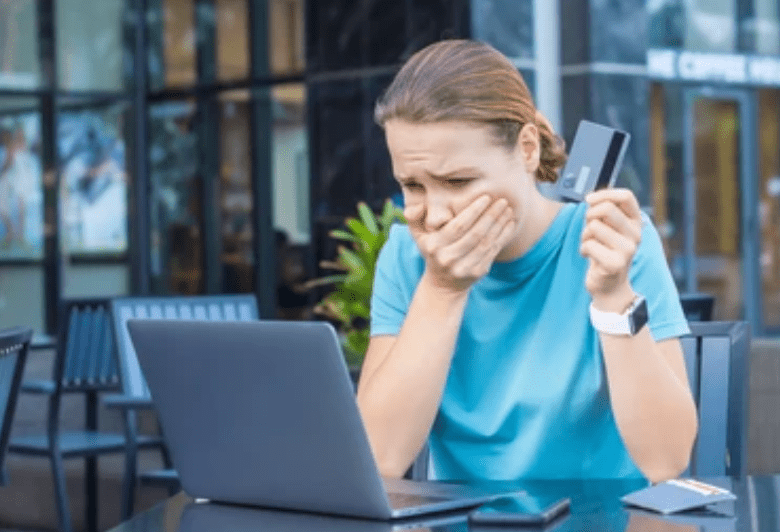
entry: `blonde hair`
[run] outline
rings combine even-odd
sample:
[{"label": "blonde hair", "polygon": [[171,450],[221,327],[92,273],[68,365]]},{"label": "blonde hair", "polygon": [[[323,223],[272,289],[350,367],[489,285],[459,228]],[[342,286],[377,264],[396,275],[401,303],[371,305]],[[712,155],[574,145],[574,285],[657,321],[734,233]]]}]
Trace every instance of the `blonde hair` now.
[{"label": "blonde hair", "polygon": [[565,143],[553,130],[549,122],[536,108],[530,93],[521,75],[508,59],[489,45],[477,41],[456,39],[441,41],[430,45],[414,54],[402,67],[375,107],[375,120],[381,127],[392,117],[412,122],[426,123],[456,120],[488,125],[497,142],[510,149],[515,147],[520,131],[525,124],[532,123],[538,128],[540,143],[540,163],[535,176],[540,181],[555,182],[558,176],[557,171],[566,161]]}]

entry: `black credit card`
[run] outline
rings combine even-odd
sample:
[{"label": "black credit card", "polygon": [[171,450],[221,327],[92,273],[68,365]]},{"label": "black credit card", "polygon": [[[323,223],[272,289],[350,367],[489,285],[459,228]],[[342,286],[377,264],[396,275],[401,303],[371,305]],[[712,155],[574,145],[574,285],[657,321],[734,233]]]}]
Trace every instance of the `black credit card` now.
[{"label": "black credit card", "polygon": [[564,201],[576,202],[583,201],[585,196],[593,191],[613,186],[621,167],[630,139],[630,134],[620,130],[588,121],[582,120],[579,124],[565,165],[556,186],[557,196]]}]

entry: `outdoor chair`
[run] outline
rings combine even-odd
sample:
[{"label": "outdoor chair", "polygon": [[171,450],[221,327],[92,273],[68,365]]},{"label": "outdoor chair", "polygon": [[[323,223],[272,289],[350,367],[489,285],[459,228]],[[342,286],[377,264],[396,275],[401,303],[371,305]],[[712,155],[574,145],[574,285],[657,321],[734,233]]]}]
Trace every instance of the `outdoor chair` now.
[{"label": "outdoor chair", "polygon": [[137,446],[133,445],[138,433],[137,410],[154,408],[153,402],[147,385],[142,373],[127,327],[127,321],[131,319],[176,319],[249,321],[258,319],[258,308],[255,296],[251,294],[235,295],[180,296],[164,297],[124,297],[114,299],[111,303],[111,312],[114,332],[117,339],[123,395],[109,396],[103,401],[106,406],[119,408],[123,411],[128,442],[123,487],[122,514],[124,520],[132,515],[135,502],[136,480],[145,485],[152,484],[166,487],[172,493],[179,489],[178,476],[172,466],[165,446],[160,446],[164,468],[137,473]]},{"label": "outdoor chair", "polygon": [[693,450],[688,473],[692,476],[742,476],[746,474],[747,462],[748,396],[750,340],[750,327],[745,321],[722,321],[718,322],[689,322],[691,334],[681,338],[689,381],[698,410],[699,422],[698,436]]},{"label": "outdoor chair", "polygon": [[713,317],[713,312],[715,299],[713,295],[702,293],[684,293],[680,295],[680,301],[686,318],[689,322],[700,321],[711,321]]},{"label": "outdoor chair", "polygon": [[0,331],[0,485],[7,485],[7,477],[5,463],[5,457],[18,397],[20,390],[24,368],[32,336],[32,330],[21,326]]},{"label": "outdoor chair", "polygon": [[[84,458],[86,498],[85,513],[86,529],[91,532],[97,531],[98,502],[97,481],[97,457],[104,454],[116,454],[125,452],[125,436],[120,433],[98,432],[98,393],[106,391],[119,391],[120,382],[117,370],[115,343],[112,332],[107,299],[80,299],[64,301],[60,309],[58,341],[53,367],[53,379],[49,380],[23,382],[22,392],[48,395],[48,408],[45,433],[12,438],[7,449],[9,453],[38,457],[47,457],[51,463],[60,531],[71,532],[72,526],[63,459]],[[62,396],[67,393],[84,393],[86,406],[85,429],[64,432],[60,427]],[[159,445],[160,439],[144,437],[135,442],[138,446]]]},{"label": "outdoor chair", "polygon": [[[741,321],[689,322],[691,333],[681,338],[687,374],[698,413],[699,422],[698,435],[685,476],[742,476],[746,474],[747,458],[747,428],[750,331],[748,324]],[[416,458],[406,476],[416,480],[428,479],[429,451],[427,443]]]}]

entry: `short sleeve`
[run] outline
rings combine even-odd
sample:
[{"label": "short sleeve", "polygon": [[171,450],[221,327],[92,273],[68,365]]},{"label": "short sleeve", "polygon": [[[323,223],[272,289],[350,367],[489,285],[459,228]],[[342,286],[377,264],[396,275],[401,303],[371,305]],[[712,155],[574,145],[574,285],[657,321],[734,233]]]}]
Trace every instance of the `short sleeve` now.
[{"label": "short sleeve", "polygon": [[642,239],[632,264],[630,275],[633,289],[646,298],[648,306],[649,320],[648,324],[653,337],[657,341],[689,334],[689,327],[680,303],[679,293],[670,272],[660,238],[656,229],[648,217],[643,213],[643,224]]},{"label": "short sleeve", "polygon": [[371,303],[371,318],[370,331],[372,336],[383,335],[398,335],[406,315],[408,307],[407,299],[402,288],[403,262],[402,254],[404,226],[394,225],[387,241],[380,252],[376,265]]}]

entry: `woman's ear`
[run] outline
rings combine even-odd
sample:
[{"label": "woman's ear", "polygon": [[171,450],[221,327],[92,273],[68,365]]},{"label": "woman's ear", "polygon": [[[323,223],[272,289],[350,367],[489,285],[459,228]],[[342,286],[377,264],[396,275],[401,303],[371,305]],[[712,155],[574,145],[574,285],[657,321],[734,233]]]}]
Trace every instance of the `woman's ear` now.
[{"label": "woman's ear", "polygon": [[536,125],[529,122],[523,126],[518,136],[517,146],[520,150],[525,169],[530,174],[534,174],[538,168],[540,163],[540,152],[541,148],[539,131]]}]

